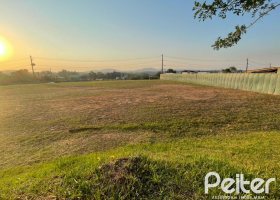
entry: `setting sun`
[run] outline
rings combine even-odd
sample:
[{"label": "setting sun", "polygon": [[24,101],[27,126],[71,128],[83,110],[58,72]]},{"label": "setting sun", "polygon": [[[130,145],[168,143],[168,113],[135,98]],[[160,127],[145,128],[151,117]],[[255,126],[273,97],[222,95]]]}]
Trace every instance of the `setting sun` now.
[{"label": "setting sun", "polygon": [[1,42],[0,43],[0,56],[4,56],[5,54],[6,49],[4,44]]},{"label": "setting sun", "polygon": [[10,58],[12,54],[12,48],[9,42],[4,38],[0,36],[0,61],[6,60]]}]

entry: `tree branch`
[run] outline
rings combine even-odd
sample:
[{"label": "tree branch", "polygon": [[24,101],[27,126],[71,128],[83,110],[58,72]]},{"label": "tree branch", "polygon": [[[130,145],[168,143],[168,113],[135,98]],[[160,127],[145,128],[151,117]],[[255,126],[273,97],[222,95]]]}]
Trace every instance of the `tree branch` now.
[{"label": "tree branch", "polygon": [[242,37],[247,31],[249,29],[253,26],[264,17],[274,10],[280,6],[280,2],[275,2],[271,0],[213,0],[212,3],[208,3],[205,1],[202,3],[196,1],[193,10],[197,12],[195,12],[194,17],[199,19],[203,21],[207,19],[212,19],[213,16],[217,16],[223,19],[227,18],[227,13],[231,12],[232,13],[238,16],[243,15],[247,13],[251,13],[254,20],[250,24],[246,26],[247,25],[236,26],[234,32],[229,33],[227,37],[223,38],[219,37],[212,47],[216,50],[223,48],[231,47],[238,43],[242,38]]},{"label": "tree branch", "polygon": [[271,9],[269,9],[263,13],[261,13],[259,17],[252,22],[249,26],[246,26],[246,29],[248,29],[255,25],[255,24],[265,16],[269,14],[269,13],[275,9],[280,6],[280,2],[279,4],[274,5],[269,8]]}]

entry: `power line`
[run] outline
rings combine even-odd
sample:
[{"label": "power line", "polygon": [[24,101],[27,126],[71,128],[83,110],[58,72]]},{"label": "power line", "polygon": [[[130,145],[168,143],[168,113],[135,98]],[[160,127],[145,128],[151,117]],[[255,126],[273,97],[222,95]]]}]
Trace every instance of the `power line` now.
[{"label": "power line", "polygon": [[85,60],[71,59],[55,58],[38,57],[35,58],[38,60],[46,60],[51,61],[68,62],[86,62],[90,63],[97,62],[123,62],[132,61],[143,60],[158,59],[158,57],[147,57],[137,58],[123,59],[119,59],[103,60]]},{"label": "power line", "polygon": [[2,62],[1,60],[0,63],[1,64],[7,64],[16,62],[25,61],[23,60],[28,61],[28,58],[23,58],[21,59],[11,60]]},{"label": "power line", "polygon": [[[161,57],[157,56],[132,58],[127,59],[95,60],[83,60],[55,58],[39,57],[35,57],[37,61],[38,59],[42,64],[35,68],[38,69],[54,68],[65,69],[86,69],[90,70],[96,68],[119,68],[126,67],[124,68],[137,67],[156,67],[161,60],[161,71],[163,72],[164,66],[186,68],[194,67],[197,68],[218,68],[228,66],[230,65],[238,67],[242,66],[248,68],[249,66],[252,67],[252,63],[263,65],[265,64],[252,60],[245,65],[245,63],[239,64],[243,61],[239,60],[233,60],[223,59],[219,60],[211,59],[200,59],[170,56],[165,56],[161,55]],[[22,58],[24,59],[11,60],[3,63],[21,62],[20,66],[21,65],[26,65],[27,63],[21,61],[26,60],[27,62],[27,58]],[[30,63],[33,75],[35,75],[34,65],[35,66],[33,61],[34,57],[31,56],[30,57]],[[106,64],[104,63],[105,66],[103,66],[102,62],[109,62]],[[18,64],[9,64],[12,65],[20,65]],[[53,61],[57,61],[57,63],[51,62]],[[70,62],[68,63],[62,63],[64,62]],[[114,63],[109,64],[113,61]],[[228,63],[221,63],[226,62]]]},{"label": "power line", "polygon": [[81,66],[65,64],[61,65],[40,65],[40,67],[59,67],[59,68],[63,67],[66,68],[64,67],[70,68],[68,67],[79,68],[83,68],[100,67],[124,67],[144,65],[156,65],[158,62],[158,60],[154,61],[151,61],[141,62],[129,64],[128,63],[122,64],[118,64],[102,66],[103,65],[97,66],[99,65],[95,64],[91,66]]},{"label": "power line", "polygon": [[[10,64],[4,64],[2,65],[0,64],[1,67],[20,67],[28,65],[28,62],[23,62],[25,63]],[[30,64],[29,65],[30,67]]]},{"label": "power line", "polygon": [[218,59],[214,60],[216,59],[202,59],[188,58],[182,57],[168,56],[164,56],[167,58],[180,60],[193,61],[200,61],[204,62],[202,61],[209,62],[224,62],[226,61],[231,62],[236,61],[240,61],[242,60],[238,60],[236,59],[237,60],[224,59],[216,60]]},{"label": "power line", "polygon": [[[206,66],[211,66],[211,65],[215,66],[220,65],[226,65],[224,64],[220,64],[222,63],[218,64],[212,63],[208,64],[206,63],[202,63],[202,64],[197,62],[195,63],[191,62],[175,61],[168,60],[164,60],[165,62],[169,64],[171,63],[173,64],[184,65],[188,66],[189,65]],[[233,63],[227,63],[227,65],[241,65],[240,63],[235,62]],[[241,64],[243,65],[245,64]]]},{"label": "power line", "polygon": [[263,63],[249,59],[251,60],[249,61],[258,65],[268,65],[268,63]]}]

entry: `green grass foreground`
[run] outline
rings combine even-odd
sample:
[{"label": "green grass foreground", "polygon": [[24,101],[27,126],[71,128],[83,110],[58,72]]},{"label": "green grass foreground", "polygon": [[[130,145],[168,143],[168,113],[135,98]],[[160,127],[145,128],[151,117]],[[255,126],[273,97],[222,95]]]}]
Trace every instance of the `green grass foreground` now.
[{"label": "green grass foreground", "polygon": [[[140,197],[159,199],[165,198],[184,199],[198,199],[207,198],[203,193],[203,180],[205,175],[210,171],[216,171],[225,177],[234,177],[236,173],[244,173],[247,178],[254,177],[261,177],[266,178],[279,176],[280,142],[280,137],[278,133],[253,133],[236,136],[216,136],[186,139],[165,143],[136,145],[118,148],[107,152],[103,152],[80,156],[62,158],[49,163],[39,164],[33,166],[12,168],[1,172],[1,184],[2,198],[7,199],[26,198],[35,199],[41,197],[51,198],[52,197],[78,199],[105,199],[110,197],[130,199]],[[100,166],[113,161],[118,160],[118,158],[139,158],[138,163],[128,163],[128,168],[136,168],[130,173],[124,172],[120,174],[114,174],[113,168],[106,168],[106,172],[102,174]],[[279,188],[273,186],[272,191],[271,198],[280,196]],[[114,180],[114,178],[117,178],[125,180]],[[215,195],[219,194],[218,190]],[[105,173],[113,173],[109,175]]]},{"label": "green grass foreground", "polygon": [[[207,197],[204,193],[204,176],[211,171],[217,171],[223,178],[234,177],[236,173],[243,173],[247,179],[256,177],[265,178],[280,177],[280,137],[279,133],[280,123],[279,109],[280,97],[216,88],[161,81],[113,81],[111,82],[100,82],[7,86],[0,88],[0,149],[1,153],[0,168],[0,199],[210,199],[214,195],[224,195],[219,189],[213,190]],[[279,180],[276,185],[271,186],[271,193],[265,199],[278,199],[280,195]]]}]

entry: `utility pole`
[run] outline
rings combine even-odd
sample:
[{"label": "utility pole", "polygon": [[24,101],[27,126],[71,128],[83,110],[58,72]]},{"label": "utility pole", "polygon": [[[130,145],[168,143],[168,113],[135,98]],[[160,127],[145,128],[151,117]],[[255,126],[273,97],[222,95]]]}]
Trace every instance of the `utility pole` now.
[{"label": "utility pole", "polygon": [[249,63],[249,59],[247,58],[246,71],[247,72],[248,71]]},{"label": "utility pole", "polygon": [[31,55],[30,57],[30,61],[33,75],[34,78],[35,76],[34,68],[35,64],[34,62],[33,64],[33,60]]},{"label": "utility pole", "polygon": [[164,64],[163,57],[163,53],[162,55],[162,75],[164,73],[164,69],[163,68]]}]

